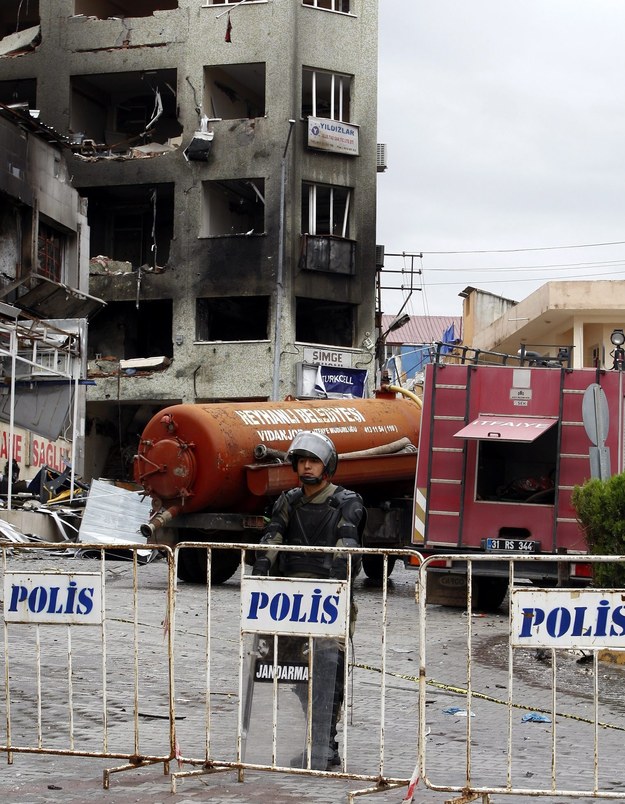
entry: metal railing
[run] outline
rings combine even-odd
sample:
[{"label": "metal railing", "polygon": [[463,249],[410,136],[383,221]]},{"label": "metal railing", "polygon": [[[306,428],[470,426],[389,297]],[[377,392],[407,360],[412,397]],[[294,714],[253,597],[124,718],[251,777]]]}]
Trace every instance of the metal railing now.
[{"label": "metal railing", "polygon": [[[602,649],[622,645],[625,628],[621,590],[537,588],[524,579],[526,564],[546,559],[538,555],[494,555],[469,557],[451,554],[425,560],[420,568],[422,594],[420,598],[420,764],[415,776],[431,790],[457,793],[461,802],[498,795],[625,799],[625,787],[614,780],[614,747],[625,728],[625,711],[609,690],[602,687],[599,659]],[[447,648],[454,660],[442,667],[436,636],[429,631],[427,579],[431,562],[466,561],[466,617],[452,647],[452,635],[446,635]],[[493,640],[491,618],[473,608],[474,575],[482,562],[501,562],[508,569],[509,593],[508,633]],[[447,696],[451,705],[433,712],[426,707],[426,694],[433,686]],[[624,557],[583,557],[584,562],[623,563]],[[568,562],[579,561],[581,556],[549,556],[549,561]],[[439,748],[444,734],[446,742],[453,738],[454,752]],[[430,668],[436,667],[437,679],[429,677]],[[483,665],[492,665],[492,674],[484,673]]]},{"label": "metal railing", "polygon": [[[123,759],[126,764],[104,771],[104,787],[108,787],[110,773],[162,762],[167,769],[175,753],[175,739],[171,677],[173,664],[171,632],[167,626],[173,599],[173,555],[168,548],[128,545],[122,551],[130,559],[124,563],[124,571],[107,571],[107,555],[120,556],[120,545],[79,545],[95,557],[92,570],[85,572],[83,562],[77,562],[66,544],[29,544],[0,545],[0,565],[4,590],[2,698],[0,704],[4,729],[0,733],[0,751],[6,753],[9,765],[19,753]],[[141,557],[147,561],[156,552],[169,564],[161,614],[165,628],[158,650],[153,649],[153,628],[144,621],[142,610],[143,591],[139,571]],[[115,607],[107,605],[107,586],[115,584]],[[145,708],[158,711],[158,718],[145,718]]]}]

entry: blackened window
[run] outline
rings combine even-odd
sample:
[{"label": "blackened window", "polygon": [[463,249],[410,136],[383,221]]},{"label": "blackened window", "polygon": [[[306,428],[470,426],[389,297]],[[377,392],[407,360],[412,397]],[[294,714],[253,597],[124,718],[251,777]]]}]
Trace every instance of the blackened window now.
[{"label": "blackened window", "polygon": [[265,340],[268,336],[269,308],[269,297],[262,296],[238,297],[198,298],[196,302],[196,338],[200,341],[230,341]]},{"label": "blackened window", "polygon": [[41,222],[40,221],[38,233],[38,273],[42,276],[57,282],[62,282],[63,259],[65,236],[51,227]]}]

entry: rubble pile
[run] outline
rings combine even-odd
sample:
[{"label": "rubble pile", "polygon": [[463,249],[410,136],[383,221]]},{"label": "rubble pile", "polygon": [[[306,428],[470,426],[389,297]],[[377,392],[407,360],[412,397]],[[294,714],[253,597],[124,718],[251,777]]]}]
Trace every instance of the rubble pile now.
[{"label": "rubble pile", "polygon": [[70,468],[57,472],[46,466],[30,482],[20,481],[15,484],[16,489],[9,494],[0,492],[0,545],[34,542],[66,542],[77,547],[79,552],[84,552],[82,545],[112,545],[143,544],[147,541],[138,529],[149,519],[151,501],[133,484],[123,484],[110,480],[94,480],[88,485],[76,477],[72,478]]}]

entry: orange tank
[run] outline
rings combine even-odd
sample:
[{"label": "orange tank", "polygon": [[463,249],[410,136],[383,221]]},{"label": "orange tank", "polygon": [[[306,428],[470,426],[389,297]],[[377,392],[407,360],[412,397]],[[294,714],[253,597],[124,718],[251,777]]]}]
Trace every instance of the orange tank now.
[{"label": "orange tank", "polygon": [[[153,499],[155,511],[166,509],[167,515],[160,524],[181,512],[240,510],[245,511],[260,510],[267,498],[295,485],[295,479],[287,466],[276,486],[250,483],[250,470],[259,466],[254,450],[263,444],[269,451],[286,452],[295,434],[303,429],[325,432],[334,442],[339,455],[380,448],[404,438],[417,447],[420,424],[420,410],[415,402],[390,395],[381,398],[364,399],[198,404],[182,404],[165,408],[153,417],[142,434],[134,467],[135,478]],[[346,485],[374,484],[385,480],[375,462],[363,471],[362,461],[340,460],[335,480]],[[414,463],[410,471],[414,475]]]}]

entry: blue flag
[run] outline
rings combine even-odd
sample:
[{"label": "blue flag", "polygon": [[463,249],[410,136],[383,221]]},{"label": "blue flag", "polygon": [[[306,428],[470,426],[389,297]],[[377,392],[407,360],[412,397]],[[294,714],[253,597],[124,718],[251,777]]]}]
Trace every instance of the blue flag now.
[{"label": "blue flag", "polygon": [[[454,323],[452,322],[450,326],[443,332],[442,339],[443,344],[452,344],[455,339],[455,332]],[[443,345],[440,350],[441,353],[448,353],[452,351],[452,346],[448,345]]]}]

